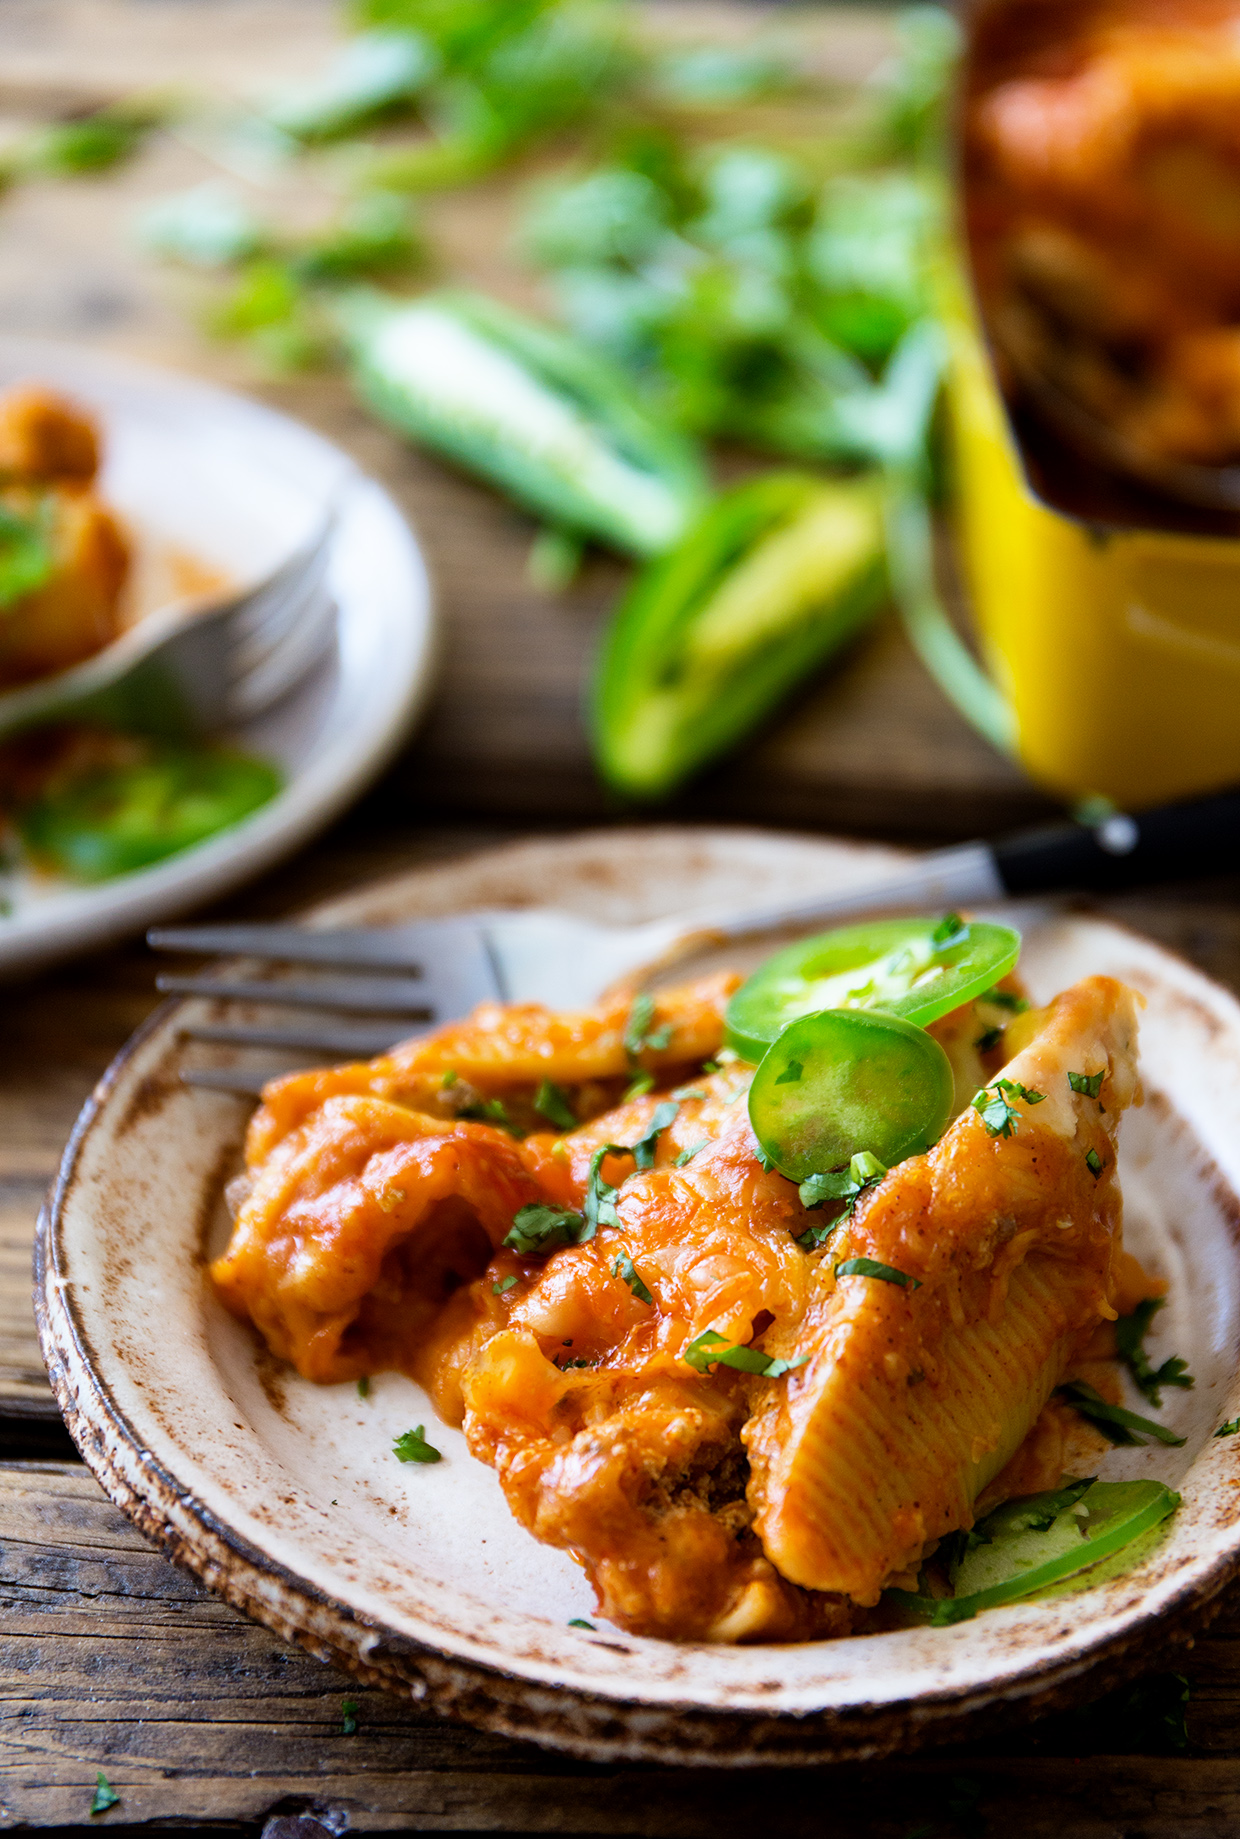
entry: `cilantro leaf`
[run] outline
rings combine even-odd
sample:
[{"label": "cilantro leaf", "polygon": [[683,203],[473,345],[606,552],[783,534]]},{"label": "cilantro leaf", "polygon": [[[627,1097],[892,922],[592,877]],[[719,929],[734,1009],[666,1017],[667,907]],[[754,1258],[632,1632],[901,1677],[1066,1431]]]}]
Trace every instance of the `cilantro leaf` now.
[{"label": "cilantro leaf", "polygon": [[1229,1437],[1240,1433],[1240,1416],[1224,1423],[1212,1433],[1215,1438]]},{"label": "cilantro leaf", "polygon": [[356,1381],[356,1388],[358,1397],[364,1400],[368,1398],[370,1393],[370,1378],[364,1375]]},{"label": "cilantro leaf", "polygon": [[683,1167],[702,1150],[710,1146],[712,1139],[706,1137],[694,1145],[683,1150],[674,1158],[674,1166]]},{"label": "cilantro leaf", "polygon": [[931,933],[931,941],[938,953],[942,953],[968,940],[970,929],[968,922],[964,921],[957,913],[947,913]]},{"label": "cilantro leaf", "polygon": [[583,1618],[572,1618],[568,1621],[567,1626],[586,1630],[590,1632],[596,1632],[595,1626],[587,1620]]},{"label": "cilantro leaf", "polygon": [[606,1182],[601,1173],[601,1164],[607,1156],[612,1154],[627,1156],[633,1153],[628,1145],[604,1144],[595,1150],[590,1162],[583,1208],[586,1230],[581,1233],[579,1242],[585,1243],[593,1239],[599,1225],[620,1227],[622,1223],[614,1204],[620,1188]]},{"label": "cilantro leaf", "polygon": [[1172,1355],[1155,1370],[1146,1354],[1143,1343],[1155,1313],[1164,1306],[1164,1298],[1148,1298],[1139,1303],[1133,1312],[1118,1319],[1114,1328],[1117,1351],[1139,1388],[1157,1409],[1161,1406],[1161,1389],[1168,1386],[1191,1390],[1195,1383],[1184,1359]]},{"label": "cilantro leaf", "polygon": [[1099,1179],[1104,1172],[1105,1166],[1096,1149],[1092,1147],[1086,1153],[1084,1160],[1095,1180]]},{"label": "cilantro leaf", "polygon": [[654,1300],[652,1294],[638,1273],[628,1251],[622,1248],[613,1261],[611,1268],[611,1276],[621,1278],[627,1285],[638,1300],[648,1305],[653,1305]]},{"label": "cilantro leaf", "polygon": [[462,1108],[458,1114],[461,1118],[492,1123],[505,1130],[511,1135],[519,1139],[525,1134],[512,1120],[505,1104],[502,1100],[480,1098],[477,1103]]},{"label": "cilantro leaf", "polygon": [[976,1049],[983,1054],[988,1053],[1000,1043],[1004,1030],[997,1026],[986,1030],[973,1042]]},{"label": "cilantro leaf", "polygon": [[650,1092],[655,1084],[655,1077],[652,1071],[642,1070],[635,1077],[625,1091],[622,1098],[622,1103],[627,1103]]},{"label": "cilantro leaf", "polygon": [[92,1816],[103,1813],[119,1803],[121,1798],[112,1788],[105,1774],[99,1770],[96,1779],[96,1787],[89,1811]]},{"label": "cilantro leaf", "polygon": [[1004,1009],[1015,1015],[1027,1012],[1030,1006],[1027,999],[1013,992],[1002,989],[996,986],[979,997],[977,1001]]},{"label": "cilantro leaf", "polygon": [[842,1222],[852,1216],[861,1195],[870,1187],[881,1181],[889,1170],[871,1152],[859,1152],[852,1157],[847,1170],[812,1175],[799,1185],[799,1193],[803,1206],[809,1210],[820,1207],[828,1200],[845,1200],[847,1204],[843,1212],[828,1224],[811,1226],[797,1241],[806,1251],[819,1248]]},{"label": "cilantro leaf", "polygon": [[515,1216],[512,1227],[501,1243],[523,1254],[541,1254],[549,1252],[557,1246],[583,1242],[594,1236],[593,1229],[586,1231],[587,1222],[582,1213],[568,1209],[558,1209],[547,1204],[531,1203],[521,1208]]},{"label": "cilantro leaf", "polygon": [[921,1281],[885,1263],[865,1257],[855,1257],[837,1263],[834,1268],[835,1277],[858,1275],[877,1279],[912,1289],[921,1288]]},{"label": "cilantro leaf", "polygon": [[1072,1092],[1098,1099],[1105,1074],[1105,1069],[1091,1075],[1069,1071],[1067,1077]]},{"label": "cilantro leaf", "polygon": [[803,1063],[792,1058],[785,1069],[775,1080],[776,1085],[800,1082],[803,1076]]},{"label": "cilantro leaf", "polygon": [[434,1464],[442,1460],[442,1454],[425,1440],[424,1425],[418,1426],[401,1434],[394,1442],[393,1449],[398,1460],[402,1463]]},{"label": "cilantro leaf", "polygon": [[493,1283],[492,1293],[496,1295],[504,1295],[518,1284],[518,1278],[515,1274],[511,1274],[506,1277]]},{"label": "cilantro leaf", "polygon": [[679,1102],[668,1099],[657,1106],[651,1116],[644,1134],[632,1146],[632,1151],[638,1170],[647,1170],[654,1165],[658,1136],[675,1121],[679,1111]]},{"label": "cilantro leaf", "polygon": [[360,1701],[354,1698],[347,1697],[342,1700],[341,1706],[342,1716],[342,1734],[349,1735],[355,1734],[358,1728],[357,1712],[360,1708]]},{"label": "cilantro leaf", "polygon": [[540,1084],[534,1099],[534,1108],[538,1114],[557,1127],[566,1130],[574,1130],[579,1122],[570,1106],[567,1096],[557,1084],[545,1079]]},{"label": "cilantro leaf", "polygon": [[749,1373],[770,1378],[777,1378],[808,1362],[808,1354],[789,1361],[764,1354],[758,1349],[731,1344],[714,1330],[706,1329],[695,1338],[683,1349],[681,1357],[699,1373],[706,1374],[712,1365],[718,1364]]},{"label": "cilantro leaf", "polygon": [[1070,1382],[1057,1388],[1058,1395],[1095,1426],[1115,1445],[1142,1445],[1149,1436],[1168,1446],[1181,1447],[1187,1440],[1169,1429],[1122,1407],[1110,1404],[1093,1388],[1083,1382]]},{"label": "cilantro leaf", "polygon": [[1045,1094],[1013,1081],[1001,1078],[978,1091],[971,1102],[972,1107],[979,1115],[990,1137],[1012,1137],[1019,1121],[1020,1113],[1009,1100],[1009,1096],[1022,1099],[1031,1107],[1044,1101]]},{"label": "cilantro leaf", "polygon": [[670,1043],[674,1030],[671,1023],[666,1023],[652,1031],[651,1026],[655,1011],[655,997],[648,992],[641,992],[634,999],[627,1019],[623,1041],[626,1052],[631,1062],[635,1063],[643,1051],[662,1052]]}]

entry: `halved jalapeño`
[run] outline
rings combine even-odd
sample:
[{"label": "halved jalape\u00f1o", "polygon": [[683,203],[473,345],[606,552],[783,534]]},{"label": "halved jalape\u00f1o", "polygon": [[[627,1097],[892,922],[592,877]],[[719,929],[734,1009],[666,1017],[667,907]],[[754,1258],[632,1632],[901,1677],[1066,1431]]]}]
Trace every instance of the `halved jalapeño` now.
[{"label": "halved jalape\u00f1o", "polygon": [[798,1182],[847,1164],[853,1155],[867,1150],[889,1167],[937,1141],[953,1108],[953,1080],[949,1060],[940,1044],[920,1027],[888,1013],[834,1008],[793,1021],[763,1057],[750,1087],[748,1116],[763,1152],[780,1172]]},{"label": "halved jalape\u00f1o", "polygon": [[827,1010],[880,1010],[921,1026],[983,994],[1015,967],[1020,951],[1020,934],[1007,927],[979,921],[961,921],[950,915],[945,918],[888,919],[832,930],[786,948],[764,963],[731,998],[726,1012],[725,1043],[746,1060],[759,1062],[772,1042],[797,1018]]}]

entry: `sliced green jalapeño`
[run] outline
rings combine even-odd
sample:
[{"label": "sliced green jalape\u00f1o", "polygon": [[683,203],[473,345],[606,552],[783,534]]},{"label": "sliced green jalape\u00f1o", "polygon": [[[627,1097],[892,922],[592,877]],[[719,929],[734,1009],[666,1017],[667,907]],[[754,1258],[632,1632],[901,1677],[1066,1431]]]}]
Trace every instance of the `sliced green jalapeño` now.
[{"label": "sliced green jalape\u00f1o", "polygon": [[1125,1482],[1076,1484],[1052,1493],[1010,1501],[985,1518],[967,1539],[968,1550],[951,1572],[956,1595],[942,1599],[891,1589],[885,1596],[916,1618],[940,1627],[969,1619],[982,1610],[1017,1601],[1074,1576],[1118,1552],[1169,1517],[1180,1503],[1180,1495],[1154,1479]]},{"label": "sliced green jalape\u00f1o", "polygon": [[749,1119],[766,1158],[784,1175],[797,1182],[848,1163],[853,1155],[865,1150],[889,1167],[936,1142],[947,1122],[954,1102],[951,1066],[941,1045],[921,1028],[892,1014],[858,1009],[830,1009],[792,1021],[762,1058],[749,1092]]},{"label": "sliced green jalape\u00f1o", "polygon": [[879,920],[829,931],[786,948],[765,962],[730,999],[726,1015],[726,1044],[748,1061],[760,1061],[771,1043],[797,1018],[827,1009],[881,1010],[923,1027],[950,1010],[983,994],[1016,966],[1021,936],[1008,927],[948,917]]}]

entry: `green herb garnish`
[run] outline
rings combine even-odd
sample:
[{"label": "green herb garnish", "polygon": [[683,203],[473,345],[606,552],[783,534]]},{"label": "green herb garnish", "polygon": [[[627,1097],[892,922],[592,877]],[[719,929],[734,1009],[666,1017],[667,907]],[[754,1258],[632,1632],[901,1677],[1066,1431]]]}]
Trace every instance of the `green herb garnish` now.
[{"label": "green herb garnish", "polygon": [[997,1026],[985,1030],[974,1042],[975,1048],[982,1053],[988,1053],[999,1044],[1004,1032],[1003,1028]]},{"label": "green herb garnish", "polygon": [[519,1140],[525,1134],[513,1121],[503,1100],[497,1099],[481,1099],[476,1103],[462,1108],[458,1115],[464,1119],[491,1123],[503,1129]]},{"label": "green herb garnish", "polygon": [[806,1363],[810,1356],[801,1356],[791,1361],[782,1360],[765,1354],[754,1348],[731,1344],[714,1330],[706,1329],[683,1349],[681,1357],[698,1372],[705,1374],[712,1365],[718,1364],[749,1373],[775,1379]]},{"label": "green herb garnish", "polygon": [[586,1242],[593,1238],[600,1225],[618,1227],[622,1224],[614,1203],[620,1188],[606,1182],[601,1173],[602,1162],[609,1155],[632,1155],[631,1147],[605,1143],[595,1151],[590,1162],[583,1210],[587,1229],[581,1236],[581,1242]]},{"label": "green herb garnish", "polygon": [[1240,1434],[1240,1416],[1224,1423],[1214,1431],[1213,1436],[1217,1438],[1228,1437]]},{"label": "green herb garnish", "polygon": [[653,1305],[654,1300],[652,1294],[638,1273],[628,1251],[622,1248],[613,1261],[611,1268],[611,1275],[623,1280],[638,1300],[648,1305]]},{"label": "green herb garnish", "polygon": [[632,1152],[638,1170],[647,1170],[654,1165],[658,1136],[675,1121],[679,1110],[679,1102],[668,1099],[657,1106],[651,1116],[644,1134],[632,1146]]},{"label": "green herb garnish", "polygon": [[1070,1382],[1057,1388],[1058,1395],[1101,1431],[1116,1446],[1142,1445],[1148,1436],[1168,1446],[1181,1447],[1187,1440],[1169,1429],[1122,1407],[1110,1404],[1092,1387],[1082,1382]]},{"label": "green herb garnish", "polygon": [[547,1253],[561,1245],[581,1243],[594,1236],[593,1230],[586,1231],[587,1223],[582,1213],[569,1209],[558,1209],[548,1204],[532,1203],[521,1208],[515,1216],[511,1227],[502,1244],[524,1255]]},{"label": "green herb garnish", "polygon": [[356,1384],[357,1394],[359,1398],[364,1400],[368,1398],[370,1393],[370,1378],[364,1375],[357,1380]]},{"label": "green herb garnish", "polygon": [[103,1813],[120,1802],[121,1797],[113,1790],[105,1774],[99,1770],[96,1779],[96,1787],[89,1811],[92,1816]]},{"label": "green herb garnish", "polygon": [[1105,1166],[1096,1149],[1092,1147],[1086,1152],[1084,1160],[1095,1180],[1099,1179],[1103,1173]]},{"label": "green herb garnish", "polygon": [[858,1275],[877,1279],[911,1289],[921,1288],[921,1281],[885,1263],[865,1257],[855,1257],[836,1264],[834,1268],[835,1277]]},{"label": "green herb garnish", "polygon": [[1155,1313],[1164,1306],[1164,1298],[1148,1298],[1139,1303],[1132,1313],[1117,1320],[1114,1328],[1117,1351],[1139,1388],[1157,1408],[1161,1406],[1161,1389],[1166,1386],[1192,1390],[1195,1382],[1183,1358],[1173,1355],[1155,1369],[1146,1354],[1143,1343]]},{"label": "green herb garnish", "polygon": [[1091,1075],[1070,1071],[1067,1075],[1069,1084],[1073,1092],[1096,1099],[1098,1098],[1105,1075],[1105,1069]]},{"label": "green herb garnish", "polygon": [[580,1628],[592,1632],[596,1632],[595,1626],[588,1621],[582,1618],[573,1618],[568,1621],[568,1627]]},{"label": "green herb garnish", "polygon": [[696,1144],[679,1152],[674,1160],[674,1167],[683,1167],[702,1150],[710,1146],[712,1139],[707,1138],[700,1141]]},{"label": "green herb garnish", "polygon": [[803,1074],[803,1063],[795,1059],[791,1059],[785,1069],[774,1082],[776,1085],[801,1082]]},{"label": "green herb garnish", "polygon": [[540,1084],[534,1099],[534,1108],[538,1114],[557,1127],[564,1130],[572,1130],[577,1127],[578,1121],[570,1106],[567,1096],[559,1085],[544,1079]]},{"label": "green herb garnish", "polygon": [[424,1433],[424,1424],[418,1426],[401,1434],[395,1441],[393,1447],[397,1459],[402,1463],[434,1464],[442,1460],[442,1453],[426,1441]]},{"label": "green herb garnish", "polygon": [[631,1062],[635,1062],[643,1051],[661,1052],[669,1045],[673,1031],[672,1024],[665,1024],[652,1032],[650,1027],[655,1011],[655,998],[648,992],[641,992],[633,1000],[626,1023],[623,1044]]},{"label": "green herb garnish", "polygon": [[1013,1135],[1021,1114],[1009,1100],[1008,1095],[1022,1099],[1030,1106],[1043,1102],[1046,1095],[1019,1083],[1001,1078],[979,1091],[971,1102],[990,1136],[1008,1138]]},{"label": "green herb garnish", "polygon": [[493,1283],[492,1289],[494,1295],[503,1295],[516,1286],[519,1281],[517,1275],[511,1274],[506,1277]]},{"label": "green herb garnish", "polygon": [[955,913],[947,913],[931,933],[931,941],[938,953],[942,953],[968,940],[970,928],[968,923]]},{"label": "green herb garnish", "polygon": [[1030,1006],[1024,997],[996,986],[977,998],[977,1001],[999,1007],[1017,1015],[1027,1012]]},{"label": "green herb garnish", "polygon": [[342,1733],[346,1735],[355,1734],[358,1728],[357,1714],[360,1708],[360,1701],[351,1697],[347,1697],[342,1700],[341,1706],[342,1716]]}]

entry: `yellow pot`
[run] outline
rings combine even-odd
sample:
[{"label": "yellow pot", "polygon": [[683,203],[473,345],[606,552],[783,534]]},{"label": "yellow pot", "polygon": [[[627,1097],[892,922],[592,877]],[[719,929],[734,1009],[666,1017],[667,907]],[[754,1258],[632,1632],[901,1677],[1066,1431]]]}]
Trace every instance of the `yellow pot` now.
[{"label": "yellow pot", "polygon": [[1240,781],[1240,540],[1137,529],[1099,529],[1047,505],[1030,484],[966,285],[958,269],[945,279],[940,296],[950,349],[947,393],[957,489],[955,509],[960,552],[986,666],[1012,711],[1019,759],[1034,778],[1069,799],[1100,794],[1124,806],[1147,806]]}]

